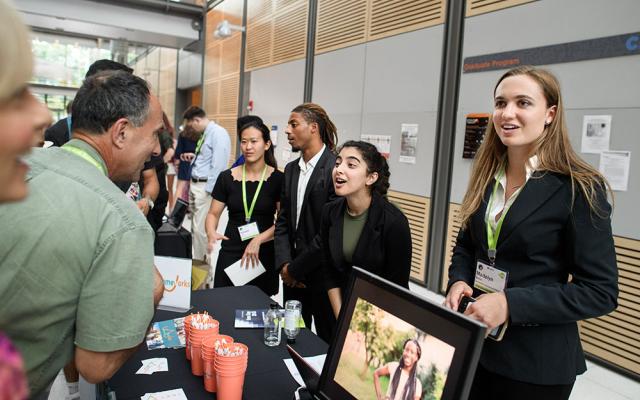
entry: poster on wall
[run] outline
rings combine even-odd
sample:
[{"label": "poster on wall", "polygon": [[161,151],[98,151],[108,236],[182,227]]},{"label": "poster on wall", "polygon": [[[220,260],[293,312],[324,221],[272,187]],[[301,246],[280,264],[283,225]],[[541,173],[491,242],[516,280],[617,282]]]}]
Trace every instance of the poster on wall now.
[{"label": "poster on wall", "polygon": [[603,151],[609,150],[610,136],[611,122],[612,118],[611,115],[585,115],[583,120],[582,141],[581,153],[599,153]]},{"label": "poster on wall", "polygon": [[389,159],[390,155],[391,135],[369,135],[363,134],[361,136],[361,140],[373,144],[382,155],[387,159]]},{"label": "poster on wall", "polygon": [[463,150],[463,159],[473,159],[475,156],[484,138],[485,133],[491,114],[485,113],[473,113],[471,114],[467,114],[465,120],[465,132]]},{"label": "poster on wall", "polygon": [[614,191],[627,191],[629,178],[631,151],[604,151],[600,153],[600,161],[599,170],[606,178]]},{"label": "poster on wall", "polygon": [[278,126],[276,125],[271,125],[270,134],[270,139],[274,147],[277,146],[278,140]]},{"label": "poster on wall", "polygon": [[418,124],[405,124],[407,123],[401,125],[401,145],[399,161],[400,163],[416,164],[417,143],[418,137]]}]

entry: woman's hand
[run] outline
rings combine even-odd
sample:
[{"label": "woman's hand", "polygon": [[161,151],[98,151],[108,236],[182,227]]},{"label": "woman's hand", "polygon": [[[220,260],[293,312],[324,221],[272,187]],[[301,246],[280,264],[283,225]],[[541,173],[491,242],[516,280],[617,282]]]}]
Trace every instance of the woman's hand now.
[{"label": "woman's hand", "polygon": [[484,294],[478,297],[475,302],[469,304],[464,314],[487,325],[488,329],[491,330],[505,322],[509,315],[508,304],[504,292],[498,292],[496,293]]},{"label": "woman's hand", "polygon": [[444,302],[444,306],[453,310],[457,311],[460,301],[462,297],[471,297],[473,293],[472,289],[466,282],[462,281],[457,281],[451,286],[449,291],[446,297]]},{"label": "woman's hand", "polygon": [[248,269],[251,264],[252,269],[253,268],[257,267],[259,263],[259,253],[261,241],[258,235],[250,241],[245,250],[241,260],[241,266],[245,266]]},{"label": "woman's hand", "polygon": [[195,153],[189,152],[185,153],[182,153],[179,158],[183,161],[187,162],[191,162],[195,157]]},{"label": "woman's hand", "polygon": [[217,232],[215,232],[208,236],[208,243],[207,250],[209,254],[213,251],[218,240],[229,240],[229,238]]}]

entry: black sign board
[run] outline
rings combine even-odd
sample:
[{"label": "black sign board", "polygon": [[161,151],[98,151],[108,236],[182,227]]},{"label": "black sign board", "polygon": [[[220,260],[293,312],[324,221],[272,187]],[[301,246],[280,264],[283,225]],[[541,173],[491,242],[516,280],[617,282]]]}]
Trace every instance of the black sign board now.
[{"label": "black sign board", "polygon": [[468,57],[464,59],[463,73],[469,73],[512,68],[521,65],[544,65],[579,61],[633,55],[640,55],[640,32],[559,44],[498,53]]}]

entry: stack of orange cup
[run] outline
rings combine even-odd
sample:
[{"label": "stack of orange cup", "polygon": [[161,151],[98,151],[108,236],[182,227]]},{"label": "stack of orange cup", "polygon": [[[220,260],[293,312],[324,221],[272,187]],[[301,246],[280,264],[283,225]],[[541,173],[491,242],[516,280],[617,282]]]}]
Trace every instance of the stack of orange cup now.
[{"label": "stack of orange cup", "polygon": [[220,346],[216,352],[214,363],[216,373],[217,389],[217,400],[241,400],[243,391],[244,380],[248,362],[248,350],[247,346],[241,343],[228,343]]},{"label": "stack of orange cup", "polygon": [[216,352],[223,344],[233,343],[233,338],[229,336],[219,334],[206,337],[202,342],[201,349],[201,353],[203,361],[204,375],[204,382],[205,390],[212,393],[217,391],[216,378],[214,365]]},{"label": "stack of orange cup", "polygon": [[209,336],[219,334],[219,323],[207,314],[200,314],[193,317],[190,321],[189,336],[189,340],[191,355],[191,361],[192,373],[197,376],[203,376],[204,372],[203,367],[203,361],[201,355],[201,348],[202,340]]},{"label": "stack of orange cup", "polygon": [[191,350],[189,340],[189,332],[191,324],[190,323],[191,318],[197,314],[190,314],[184,318],[185,343],[185,347],[186,357],[187,360],[191,360]]}]

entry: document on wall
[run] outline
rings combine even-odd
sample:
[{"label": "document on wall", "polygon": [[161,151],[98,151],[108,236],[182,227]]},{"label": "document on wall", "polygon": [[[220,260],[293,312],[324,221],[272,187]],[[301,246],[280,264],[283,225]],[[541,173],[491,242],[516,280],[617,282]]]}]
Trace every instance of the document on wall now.
[{"label": "document on wall", "polygon": [[414,164],[416,163],[417,141],[418,139],[418,124],[401,124],[401,146],[400,153],[399,162],[403,163]]},{"label": "document on wall", "polygon": [[253,266],[250,264],[248,268],[245,266],[241,265],[242,259],[241,259],[224,269],[225,272],[235,286],[242,286],[264,273],[266,270],[260,261],[257,266]]},{"label": "document on wall", "polygon": [[382,155],[388,160],[390,156],[391,136],[389,135],[373,135],[363,134],[361,136],[361,140],[369,143],[373,144]]},{"label": "document on wall", "polygon": [[581,153],[599,153],[603,151],[609,150],[611,124],[612,116],[610,115],[585,115],[583,121],[582,142]]},{"label": "document on wall", "polygon": [[627,191],[629,178],[630,166],[630,161],[631,151],[604,151],[600,153],[600,163],[599,170],[606,178],[614,191]]},{"label": "document on wall", "polygon": [[270,139],[272,143],[273,146],[277,146],[278,140],[278,126],[276,125],[271,125],[270,134]]}]

